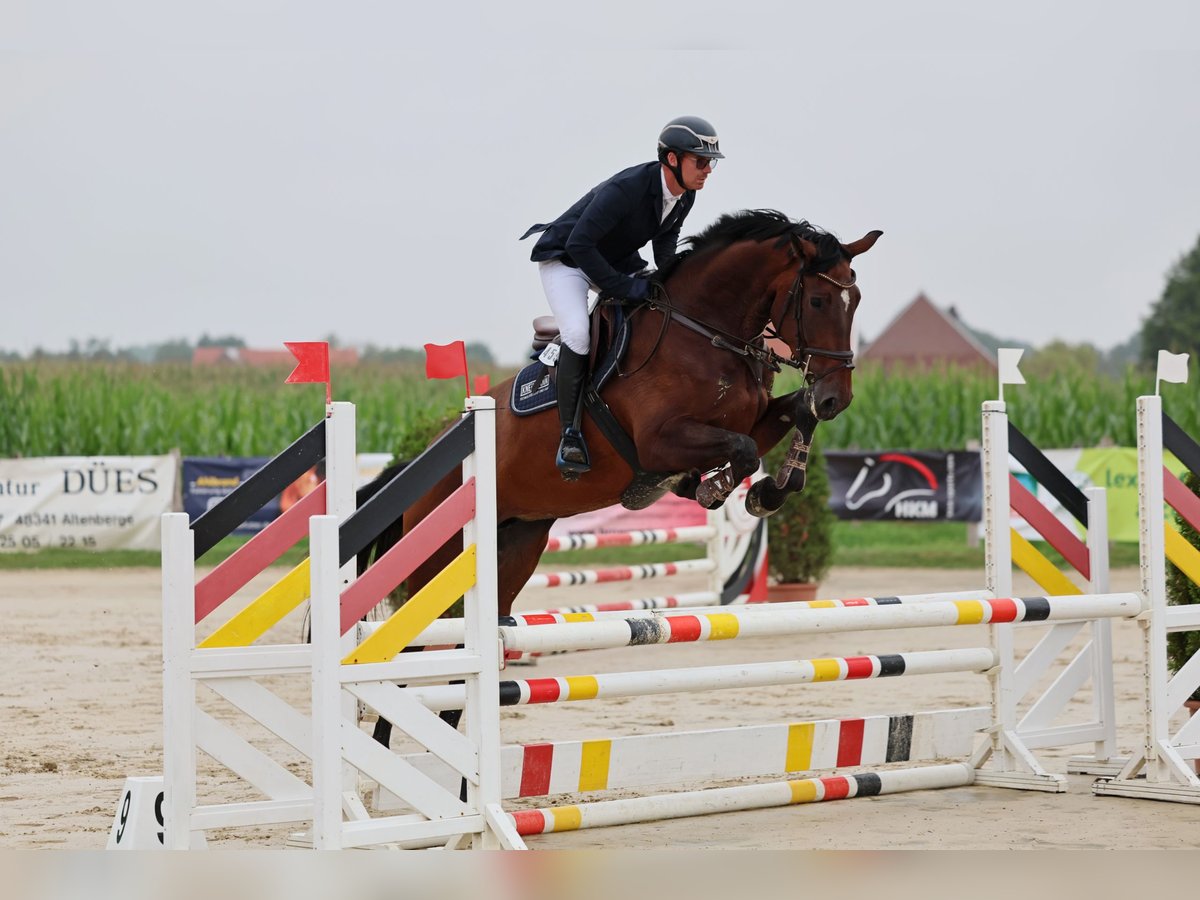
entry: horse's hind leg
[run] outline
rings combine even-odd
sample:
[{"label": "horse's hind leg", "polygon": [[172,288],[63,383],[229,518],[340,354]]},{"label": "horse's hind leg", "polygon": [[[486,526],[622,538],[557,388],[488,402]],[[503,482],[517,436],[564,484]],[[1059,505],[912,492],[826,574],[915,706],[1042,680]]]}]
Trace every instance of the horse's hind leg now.
[{"label": "horse's hind leg", "polygon": [[556,519],[546,519],[529,521],[510,519],[500,525],[498,531],[498,613],[502,616],[509,615],[516,597],[534,572],[545,549],[550,530]]},{"label": "horse's hind leg", "polygon": [[[749,436],[688,419],[681,419],[660,430],[655,442],[639,441],[639,458],[646,470],[684,472],[683,476],[672,488],[676,494],[696,499],[708,508],[715,508],[742,479],[752,474],[758,467],[757,445]],[[698,475],[728,465],[730,470],[722,478],[724,486],[701,502],[696,492],[701,486]]]},{"label": "horse's hind leg", "polygon": [[[677,484],[681,476],[665,476],[661,473],[641,472],[635,474],[634,478],[621,494],[621,505],[625,508],[631,510],[641,510],[647,508],[663,496],[668,489],[675,490],[673,486]],[[694,499],[694,488],[693,496],[688,499]]]}]

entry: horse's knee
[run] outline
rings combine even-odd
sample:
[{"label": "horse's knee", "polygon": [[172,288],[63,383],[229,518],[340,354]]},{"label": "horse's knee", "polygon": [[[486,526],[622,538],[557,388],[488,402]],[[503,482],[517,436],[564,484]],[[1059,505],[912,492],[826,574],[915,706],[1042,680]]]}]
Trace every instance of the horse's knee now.
[{"label": "horse's knee", "polygon": [[730,458],[731,467],[735,478],[739,481],[757,471],[759,464],[758,450],[755,441],[747,435],[739,435],[736,447]]}]

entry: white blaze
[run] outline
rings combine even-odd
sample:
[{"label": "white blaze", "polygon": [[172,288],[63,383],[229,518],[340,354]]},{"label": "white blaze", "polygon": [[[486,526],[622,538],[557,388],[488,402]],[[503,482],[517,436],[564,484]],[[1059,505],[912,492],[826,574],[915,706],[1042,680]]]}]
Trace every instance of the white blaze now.
[{"label": "white blaze", "polygon": [[845,310],[848,311],[851,302],[850,295],[848,289],[844,289],[841,293],[841,298],[844,304]]}]

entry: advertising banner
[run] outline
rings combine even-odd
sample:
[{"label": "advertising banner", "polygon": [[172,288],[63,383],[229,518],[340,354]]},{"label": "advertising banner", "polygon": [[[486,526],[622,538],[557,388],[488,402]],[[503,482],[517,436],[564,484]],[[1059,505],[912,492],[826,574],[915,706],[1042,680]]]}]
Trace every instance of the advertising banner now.
[{"label": "advertising banner", "polygon": [[[1138,478],[1137,453],[1135,448],[1110,447],[1081,450],[1076,462],[1081,482],[1086,485],[1105,488],[1110,541],[1136,543],[1139,539],[1138,508]],[[1184,468],[1172,454],[1164,454],[1164,464],[1178,476]],[[1076,526],[1076,532],[1082,531]]]},{"label": "advertising banner", "polygon": [[[1043,451],[1049,460],[1064,472],[1071,481],[1080,488],[1096,487],[1105,488],[1110,541],[1125,543],[1137,543],[1139,539],[1138,506],[1138,473],[1136,448],[1113,447],[1078,449],[1054,449]],[[1038,499],[1075,533],[1081,537],[1085,533],[1072,516],[1063,509],[1056,499],[1029,476],[1015,459],[1010,457],[1010,468],[1026,487],[1035,493]],[[1164,453],[1164,467],[1180,477],[1187,470],[1171,453]],[[1024,537],[1033,540],[1037,533],[1014,515],[1013,524]],[[1173,513],[1168,509],[1168,522],[1174,522]]]},{"label": "advertising banner", "polygon": [[826,451],[826,458],[831,490],[830,506],[840,519],[922,521],[956,521],[979,522],[982,517],[982,475],[980,454],[976,451],[887,451],[874,453]]},{"label": "advertising banner", "polygon": [[[268,457],[233,458],[229,457],[184,457],[182,464],[182,488],[183,510],[192,522],[230,493],[269,461]],[[262,530],[279,515],[280,511],[278,496],[235,529],[234,534],[252,534]]]},{"label": "advertising banner", "polygon": [[[184,457],[182,465],[182,484],[183,509],[192,521],[216,504],[270,460],[266,457]],[[310,469],[235,530],[234,534],[252,534],[260,531],[287,509],[317,486],[324,477],[324,467],[322,463]],[[390,462],[393,457],[390,453],[359,453],[356,458],[356,488],[360,487],[378,475]]]},{"label": "advertising banner", "polygon": [[50,548],[113,549],[159,549],[159,519],[162,514],[171,511],[178,469],[176,456],[147,456],[57,457],[0,460],[0,552],[27,551]]},{"label": "advertising banner", "polygon": [[[980,454],[976,451],[878,451],[873,453],[825,451],[831,487],[830,506],[839,518],[912,521],[980,521],[982,517],[982,475]],[[1131,448],[1110,447],[1091,449],[1052,449],[1043,452],[1080,488],[1092,485],[1106,487],[1111,540],[1137,542],[1137,452]],[[551,531],[552,537],[583,531],[608,532],[705,524],[705,511],[695,503],[669,494],[646,510],[632,511],[616,506],[557,521]],[[186,458],[182,464],[184,510],[194,519],[261,467],[268,458]],[[241,533],[257,532],[314,486],[323,474],[317,468],[306,473],[243,527]],[[1076,534],[1081,532],[1070,515],[1010,457],[1009,470]],[[393,457],[386,453],[361,453],[357,457],[358,487],[372,479]],[[1012,523],[1025,538],[1036,539],[1037,534],[1014,513]],[[1178,475],[1184,468],[1168,453],[1164,464]],[[0,478],[0,503],[16,490]],[[22,549],[9,538],[0,549]],[[11,520],[7,514],[0,524],[0,536]]]}]

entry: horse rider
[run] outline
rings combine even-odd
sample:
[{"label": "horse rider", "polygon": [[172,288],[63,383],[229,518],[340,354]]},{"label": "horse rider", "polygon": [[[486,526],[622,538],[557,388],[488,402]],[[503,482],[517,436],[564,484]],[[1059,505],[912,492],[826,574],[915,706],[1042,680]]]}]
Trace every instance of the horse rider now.
[{"label": "horse rider", "polygon": [[533,225],[520,239],[542,231],[530,257],[538,264],[541,281],[562,338],[557,363],[557,403],[562,433],[555,463],[565,480],[574,480],[591,468],[581,429],[582,399],[589,371],[590,331],[588,292],[630,301],[646,301],[650,296],[650,278],[639,250],[652,241],[655,264],[660,270],[675,257],[681,226],[717,160],[722,159],[716,129],[702,117],[686,116],[672,119],[659,134],[657,160],[627,168],[593,188],[551,223]]}]

